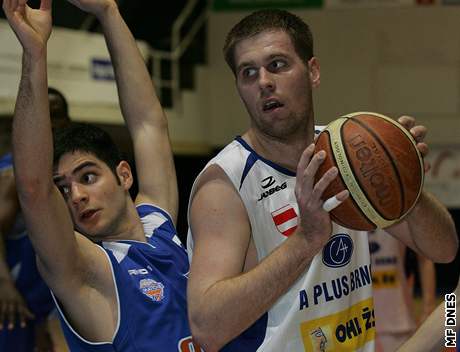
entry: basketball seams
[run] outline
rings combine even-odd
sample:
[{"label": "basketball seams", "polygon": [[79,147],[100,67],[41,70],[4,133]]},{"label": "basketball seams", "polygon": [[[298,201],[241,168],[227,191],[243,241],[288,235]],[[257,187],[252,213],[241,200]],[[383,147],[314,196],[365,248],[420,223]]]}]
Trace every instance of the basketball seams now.
[{"label": "basketball seams", "polygon": [[[360,213],[362,217],[362,221],[366,222],[368,226],[372,229],[374,229],[376,225],[371,221],[368,218],[354,198],[350,196],[347,200],[353,203],[354,209]],[[323,147],[327,148],[327,155],[334,157],[334,162],[337,166],[337,164],[334,153],[332,149],[332,145],[330,142],[330,131],[326,129],[323,133],[327,133],[328,137],[327,136],[328,142]],[[344,227],[350,227],[341,221],[339,217],[335,216],[334,212],[331,212],[330,215],[333,221],[340,225]],[[346,183],[343,177],[341,171],[337,174],[346,189]]]},{"label": "basketball seams", "polygon": [[[374,137],[374,138],[382,148],[386,154],[389,161],[396,176],[400,191],[400,195],[401,207],[398,218],[400,218],[406,213],[405,206],[405,190],[403,186],[402,179],[400,173],[394,160],[393,161],[393,156],[378,135],[367,125],[358,119],[354,117],[350,117],[348,121],[352,121],[359,125]],[[367,197],[369,193],[363,190]],[[348,158],[348,153],[347,156]],[[386,219],[389,220],[391,219]]]},{"label": "basketball seams", "polygon": [[347,121],[347,117],[342,117],[329,124],[326,129],[330,131],[330,142],[335,141],[333,150],[333,154],[338,168],[345,182],[346,187],[350,192],[350,196],[353,197],[361,210],[370,221],[374,223],[377,227],[382,228],[389,226],[396,222],[395,220],[388,220],[380,215],[369,201],[360,186],[350,165],[345,151],[343,145],[343,141],[341,133],[341,126]]}]

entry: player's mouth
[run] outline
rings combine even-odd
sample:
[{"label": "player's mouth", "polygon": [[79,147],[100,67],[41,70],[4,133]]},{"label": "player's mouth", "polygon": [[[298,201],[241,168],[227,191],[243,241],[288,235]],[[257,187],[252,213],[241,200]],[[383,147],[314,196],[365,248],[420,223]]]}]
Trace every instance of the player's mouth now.
[{"label": "player's mouth", "polygon": [[271,98],[273,99],[269,99],[263,102],[262,107],[263,112],[272,112],[284,106],[279,100],[275,99]]},{"label": "player's mouth", "polygon": [[92,220],[99,211],[100,210],[94,209],[90,209],[82,212],[79,216],[80,221],[84,222]]}]

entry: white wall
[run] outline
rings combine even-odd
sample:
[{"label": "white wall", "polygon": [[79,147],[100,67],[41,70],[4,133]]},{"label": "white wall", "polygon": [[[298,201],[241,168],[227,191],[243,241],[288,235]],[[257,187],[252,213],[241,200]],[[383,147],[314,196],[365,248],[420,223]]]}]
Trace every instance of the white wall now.
[{"label": "white wall", "polygon": [[[451,6],[435,7],[383,8],[377,9],[310,10],[297,12],[312,28],[315,39],[315,55],[319,57],[321,65],[321,86],[315,93],[315,113],[317,122],[323,124],[343,114],[355,111],[375,111],[394,117],[404,114],[410,114],[429,127],[429,142],[436,144],[460,144],[460,7]],[[237,134],[247,127],[247,116],[236,93],[231,72],[225,65],[221,50],[227,31],[246,13],[232,12],[228,13],[221,12],[211,15],[209,27],[209,107],[211,134],[211,142],[220,146]]]}]

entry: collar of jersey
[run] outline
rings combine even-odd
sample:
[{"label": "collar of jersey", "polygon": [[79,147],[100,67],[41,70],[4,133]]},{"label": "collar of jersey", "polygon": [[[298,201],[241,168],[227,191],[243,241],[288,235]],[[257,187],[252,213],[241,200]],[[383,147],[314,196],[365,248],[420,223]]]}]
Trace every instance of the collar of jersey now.
[{"label": "collar of jersey", "polygon": [[293,177],[297,176],[296,175],[296,173],[269,160],[264,158],[261,156],[254,150],[252,148],[241,136],[238,136],[234,139],[238,142],[246,149],[258,159],[265,163],[276,170],[284,174]]}]

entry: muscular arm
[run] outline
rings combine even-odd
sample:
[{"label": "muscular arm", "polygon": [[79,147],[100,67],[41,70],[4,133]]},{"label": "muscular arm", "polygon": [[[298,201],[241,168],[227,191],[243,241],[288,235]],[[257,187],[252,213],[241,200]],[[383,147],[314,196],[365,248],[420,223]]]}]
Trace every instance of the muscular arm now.
[{"label": "muscular arm", "polygon": [[110,293],[114,293],[113,283],[110,276],[110,267],[104,254],[90,241],[74,233],[71,218],[64,200],[54,183],[52,177],[52,139],[47,88],[46,46],[51,30],[51,0],[42,0],[40,9],[34,10],[29,7],[10,0],[4,0],[3,7],[11,26],[15,32],[23,47],[23,60],[21,77],[13,122],[13,152],[17,191],[31,241],[38,257],[38,266],[44,279],[65,307],[74,322],[85,322],[80,325],[85,337],[105,339],[112,336],[115,328],[114,319],[107,314],[108,310],[106,297],[110,297]]},{"label": "muscular arm", "polygon": [[[306,188],[297,191],[300,214],[298,229],[277,248],[259,263],[251,268],[246,267],[251,238],[251,232],[246,210],[237,192],[224,173],[219,167],[213,166],[203,174],[191,204],[191,227],[195,244],[188,289],[189,317],[193,336],[206,351],[216,351],[251,325],[275,303],[308,267],[311,261],[328,240],[332,229],[329,216],[313,199],[316,195],[315,191],[311,192],[311,175],[315,173],[320,161],[316,157],[307,171],[309,181],[307,186],[301,182],[304,169],[298,171],[297,186]],[[308,202],[301,197],[308,192]],[[333,179],[333,174],[328,174],[329,180]],[[307,156],[309,161],[313,151]]]},{"label": "muscular arm", "polygon": [[[454,222],[446,208],[431,194],[424,190],[421,195],[416,205],[408,216],[400,223],[388,228],[387,231],[418,253],[421,254],[435,262],[447,263],[451,261],[455,258],[458,248],[458,240]],[[425,126],[417,125],[415,118],[408,116],[401,116],[398,120],[411,134],[422,157],[427,157],[429,150],[428,146],[424,141],[427,131]],[[425,162],[425,173],[430,169],[430,165]]]},{"label": "muscular arm", "polygon": [[136,200],[137,203],[148,201],[153,202],[168,211],[175,222],[177,217],[178,195],[176,177],[169,137],[167,120],[159,101],[156,95],[152,81],[133,37],[121,16],[114,1],[103,1],[97,7],[85,7],[84,1],[72,1],[82,8],[93,12],[101,22],[114,69],[120,101],[121,109],[133,141],[139,185],[139,194]]},{"label": "muscular arm", "polygon": [[454,259],[458,249],[458,242],[457,235],[454,223],[447,209],[432,195],[425,191],[423,191],[417,204],[405,220],[400,223],[388,228],[388,232],[416,251],[435,262],[446,263]]}]

